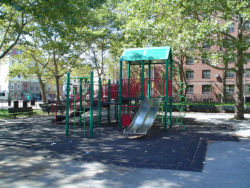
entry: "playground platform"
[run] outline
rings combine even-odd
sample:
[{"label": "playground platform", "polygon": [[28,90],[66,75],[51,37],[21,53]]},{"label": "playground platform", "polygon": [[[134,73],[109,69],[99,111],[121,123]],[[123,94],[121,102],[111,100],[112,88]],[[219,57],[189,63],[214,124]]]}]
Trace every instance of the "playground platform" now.
[{"label": "playground platform", "polygon": [[249,187],[250,183],[249,178],[249,149],[250,143],[247,137],[238,137],[241,130],[250,130],[249,121],[238,121],[230,120],[233,114],[218,114],[190,113],[185,120],[188,129],[184,132],[179,126],[165,132],[155,125],[146,137],[126,137],[114,124],[95,129],[94,139],[82,138],[80,130],[66,139],[63,124],[53,124],[48,117],[20,118],[13,120],[0,120],[0,148],[1,152],[0,159],[0,187],[112,187],[226,187]]}]

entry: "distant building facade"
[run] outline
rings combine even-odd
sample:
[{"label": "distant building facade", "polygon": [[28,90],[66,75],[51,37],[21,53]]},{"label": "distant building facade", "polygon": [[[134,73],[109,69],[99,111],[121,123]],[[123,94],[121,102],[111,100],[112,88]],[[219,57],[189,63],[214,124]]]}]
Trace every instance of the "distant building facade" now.
[{"label": "distant building facade", "polygon": [[31,99],[35,99],[40,100],[41,98],[40,86],[37,79],[25,79],[24,78],[21,74],[17,76],[15,78],[11,78],[10,79],[9,74],[10,67],[14,61],[10,58],[17,53],[23,53],[19,51],[12,50],[12,52],[1,60],[0,65],[0,76],[1,74],[0,81],[0,99],[5,100],[11,99],[12,100],[27,100],[30,95]]}]

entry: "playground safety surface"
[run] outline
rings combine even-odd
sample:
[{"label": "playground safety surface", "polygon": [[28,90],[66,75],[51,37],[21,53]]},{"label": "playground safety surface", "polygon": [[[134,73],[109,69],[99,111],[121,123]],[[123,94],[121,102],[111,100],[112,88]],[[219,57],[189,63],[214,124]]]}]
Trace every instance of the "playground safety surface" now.
[{"label": "playground safety surface", "polygon": [[94,139],[82,138],[82,132],[79,127],[74,136],[72,124],[71,126],[71,135],[67,138],[64,133],[64,124],[58,124],[52,123],[49,117],[34,117],[32,118],[19,118],[15,120],[0,121],[0,148],[1,150],[0,161],[5,159],[13,155],[18,155],[28,151],[30,155],[41,155],[47,159],[63,159],[70,156],[74,160],[90,162],[96,161],[108,164],[112,164],[129,167],[145,168],[166,169],[193,171],[202,171],[207,148],[207,146],[211,140],[232,141],[238,141],[237,137],[232,136],[231,132],[235,130],[233,126],[222,124],[204,123],[198,122],[191,118],[185,120],[184,124],[187,124],[187,130],[177,127],[164,131],[162,127],[154,125],[147,136],[143,137],[138,137],[132,138],[122,134],[123,129],[118,129],[116,124],[112,123],[111,125],[103,124],[101,128],[94,128]]}]

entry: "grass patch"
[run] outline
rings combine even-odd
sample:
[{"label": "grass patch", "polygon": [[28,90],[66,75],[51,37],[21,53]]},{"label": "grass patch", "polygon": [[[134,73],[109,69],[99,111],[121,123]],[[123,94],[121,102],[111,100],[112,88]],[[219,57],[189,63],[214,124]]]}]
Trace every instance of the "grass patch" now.
[{"label": "grass patch", "polygon": [[[14,118],[13,115],[8,113],[8,109],[0,109],[0,119],[10,119]],[[42,111],[43,110],[35,110],[33,109],[32,117],[33,116],[44,116],[48,115],[47,113]],[[16,117],[28,117],[28,114],[26,113],[21,113]]]}]

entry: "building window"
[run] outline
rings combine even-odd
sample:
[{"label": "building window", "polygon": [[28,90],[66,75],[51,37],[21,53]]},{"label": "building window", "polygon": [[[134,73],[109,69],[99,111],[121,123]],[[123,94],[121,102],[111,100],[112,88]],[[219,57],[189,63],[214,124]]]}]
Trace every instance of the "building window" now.
[{"label": "building window", "polygon": [[227,71],[226,76],[226,78],[234,78],[235,77],[235,73],[232,71]]},{"label": "building window", "polygon": [[186,64],[189,65],[195,64],[194,63],[194,59],[192,58],[187,58]]},{"label": "building window", "polygon": [[250,38],[246,38],[246,44],[248,44],[249,46],[250,42]]},{"label": "building window", "polygon": [[204,98],[203,97],[202,102],[206,103],[210,103],[211,102],[211,98]]},{"label": "building window", "polygon": [[202,78],[205,79],[210,79],[210,72],[212,71],[208,70],[203,70],[202,73]]},{"label": "building window", "polygon": [[17,84],[17,90],[21,90],[21,83],[19,81]]},{"label": "building window", "polygon": [[203,56],[202,60],[202,64],[206,64],[210,63],[210,59],[208,58],[204,58]]},{"label": "building window", "polygon": [[204,94],[211,93],[211,85],[202,85],[202,93]]},{"label": "building window", "polygon": [[11,87],[11,90],[14,90],[14,82],[12,82],[10,83]]},{"label": "building window", "polygon": [[246,62],[250,62],[250,53],[245,53],[244,56],[245,54],[244,58]]},{"label": "building window", "polygon": [[202,43],[202,48],[205,49],[209,49],[210,47],[211,46],[207,43],[206,42]]},{"label": "building window", "polygon": [[22,75],[18,74],[18,78],[21,78],[21,76]]},{"label": "building window", "polygon": [[204,94],[211,93],[211,85],[202,85],[202,93]]},{"label": "building window", "polygon": [[228,30],[228,32],[234,32],[234,25],[236,24],[232,23],[233,24],[229,25]]},{"label": "building window", "polygon": [[30,86],[30,90],[33,90],[33,86]]},{"label": "building window", "polygon": [[48,85],[48,91],[50,91],[50,85]]},{"label": "building window", "polygon": [[246,21],[243,26],[243,30],[250,30],[250,22],[248,21]]},{"label": "building window", "polygon": [[250,77],[250,69],[246,69],[245,72],[245,77]]},{"label": "building window", "polygon": [[228,47],[233,47],[234,45],[233,46],[233,41],[230,39],[224,39],[223,42],[223,46]]},{"label": "building window", "polygon": [[229,63],[233,63],[237,60],[236,59],[235,57],[231,57],[229,60]]},{"label": "building window", "polygon": [[186,74],[186,78],[189,79],[193,79],[194,77],[194,71],[187,71]]},{"label": "building window", "polygon": [[245,90],[246,94],[250,94],[250,85],[246,85]]},{"label": "building window", "polygon": [[229,94],[234,94],[234,85],[226,85],[226,93]]},{"label": "building window", "polygon": [[39,87],[36,87],[36,91],[39,91]]},{"label": "building window", "polygon": [[194,92],[194,86],[192,85],[188,85],[187,88],[187,94],[193,94]]}]

